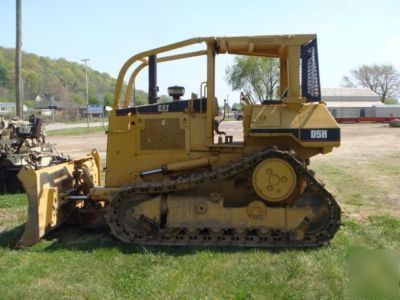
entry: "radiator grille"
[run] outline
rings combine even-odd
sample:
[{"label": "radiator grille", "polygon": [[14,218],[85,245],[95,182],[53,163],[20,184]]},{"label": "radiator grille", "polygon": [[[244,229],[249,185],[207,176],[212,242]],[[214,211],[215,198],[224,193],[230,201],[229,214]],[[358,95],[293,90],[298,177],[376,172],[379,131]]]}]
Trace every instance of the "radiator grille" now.
[{"label": "radiator grille", "polygon": [[141,130],[141,150],[158,150],[181,149],[185,149],[185,129],[180,129],[180,120],[175,118],[176,119],[145,119],[145,128]]}]

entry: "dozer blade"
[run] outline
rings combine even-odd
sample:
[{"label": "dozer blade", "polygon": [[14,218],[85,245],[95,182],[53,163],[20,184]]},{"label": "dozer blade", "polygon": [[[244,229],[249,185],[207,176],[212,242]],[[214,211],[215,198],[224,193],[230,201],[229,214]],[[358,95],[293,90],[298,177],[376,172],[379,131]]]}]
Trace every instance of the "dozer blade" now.
[{"label": "dozer blade", "polygon": [[35,170],[30,167],[25,167],[19,172],[18,177],[22,184],[28,196],[28,217],[25,229],[20,239],[16,244],[16,248],[26,247],[35,244],[44,236],[68,220],[74,208],[78,207],[81,203],[74,201],[70,201],[66,198],[69,194],[74,193],[74,182],[73,173],[76,168],[83,167],[88,170],[94,185],[100,185],[100,171],[101,171],[99,154],[94,149],[91,154],[81,159],[75,160],[38,170]]}]

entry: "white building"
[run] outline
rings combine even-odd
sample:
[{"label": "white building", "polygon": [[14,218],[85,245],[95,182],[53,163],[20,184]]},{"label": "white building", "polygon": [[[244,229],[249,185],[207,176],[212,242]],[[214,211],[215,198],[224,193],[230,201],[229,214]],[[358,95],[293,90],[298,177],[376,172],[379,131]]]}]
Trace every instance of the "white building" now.
[{"label": "white building", "polygon": [[[3,116],[7,114],[15,114],[16,110],[16,103],[14,102],[0,102],[0,115]],[[23,111],[26,112],[27,110],[27,106],[25,105],[23,105]]]},{"label": "white building", "polygon": [[389,120],[400,117],[400,105],[387,105],[381,102],[379,95],[369,89],[365,88],[323,88],[321,92],[323,101],[327,103],[328,108],[337,121],[342,122],[380,121],[378,122],[389,121]]}]

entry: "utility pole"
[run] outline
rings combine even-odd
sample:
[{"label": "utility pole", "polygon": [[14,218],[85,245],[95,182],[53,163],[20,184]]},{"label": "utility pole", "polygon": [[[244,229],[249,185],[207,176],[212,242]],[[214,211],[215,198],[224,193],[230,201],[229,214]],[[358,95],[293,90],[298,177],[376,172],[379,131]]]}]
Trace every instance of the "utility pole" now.
[{"label": "utility pole", "polygon": [[21,16],[21,0],[16,0],[16,45],[15,68],[15,73],[16,107],[16,114],[19,118],[23,119],[23,110],[22,89],[21,66],[21,53],[22,39]]},{"label": "utility pole", "polygon": [[105,106],[104,101],[105,103],[104,98],[103,96],[102,103],[102,127],[104,127],[104,118]]},{"label": "utility pole", "polygon": [[88,82],[87,65],[87,61],[91,60],[88,58],[86,58],[81,60],[82,61],[85,63],[85,69],[86,85],[86,100],[87,116],[87,126],[89,129],[89,116],[88,107],[89,103],[88,90]]}]

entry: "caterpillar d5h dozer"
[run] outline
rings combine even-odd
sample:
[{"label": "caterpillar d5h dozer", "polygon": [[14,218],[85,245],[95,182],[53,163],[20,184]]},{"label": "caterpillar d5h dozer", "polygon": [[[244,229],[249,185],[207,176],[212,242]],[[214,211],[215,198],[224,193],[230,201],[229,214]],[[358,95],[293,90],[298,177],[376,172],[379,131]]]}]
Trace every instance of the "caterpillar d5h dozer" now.
[{"label": "caterpillar d5h dozer", "polygon": [[[259,247],[310,247],[324,244],[333,238],[340,225],[340,208],[331,193],[317,181],[308,167],[310,157],[328,153],[340,145],[340,129],[321,99],[316,35],[284,35],[280,36],[255,36],[195,38],[143,52],[132,57],[123,65],[117,80],[112,111],[109,119],[108,142],[104,186],[100,183],[101,173],[100,158],[96,151],[84,158],[35,171],[27,167],[18,174],[29,196],[28,224],[17,246],[27,246],[36,242],[47,233],[66,221],[75,221],[84,226],[99,226],[106,223],[114,236],[125,242],[146,245],[225,245]],[[246,55],[277,58],[280,63],[280,100],[256,103],[243,94],[243,138],[237,141],[220,131],[216,122],[217,104],[215,93],[215,59],[218,54]],[[200,95],[192,94],[191,99],[181,100],[184,88],[177,86],[168,89],[174,101],[167,103],[157,103],[157,64],[202,55],[207,58],[207,80],[200,85]],[[149,104],[136,107],[134,93],[136,75],[148,65],[149,71]],[[205,44],[205,50],[176,54],[176,50],[194,44]],[[132,72],[125,90],[123,81],[128,70],[135,62],[139,63]],[[173,49],[174,54],[164,55]]]}]

